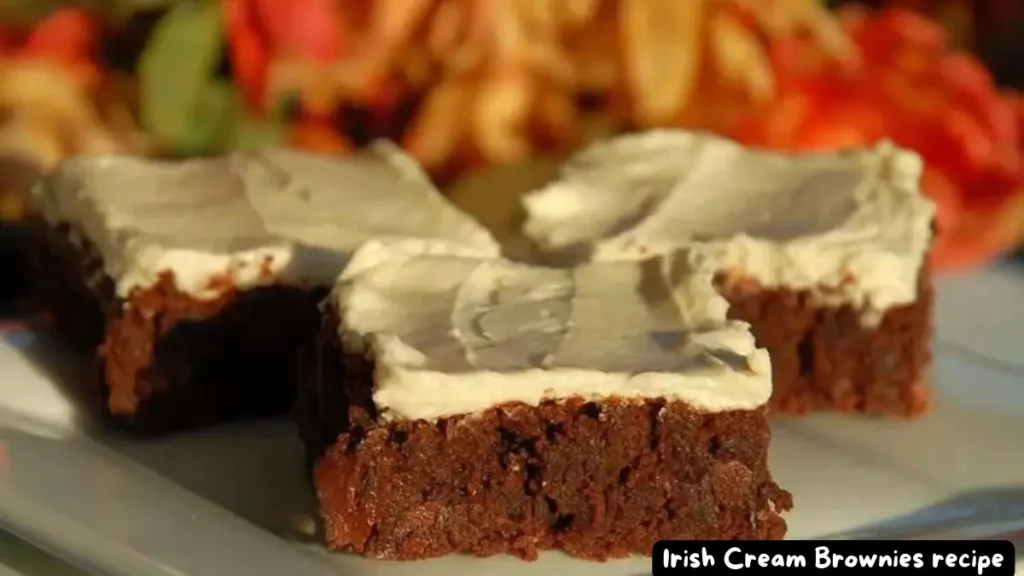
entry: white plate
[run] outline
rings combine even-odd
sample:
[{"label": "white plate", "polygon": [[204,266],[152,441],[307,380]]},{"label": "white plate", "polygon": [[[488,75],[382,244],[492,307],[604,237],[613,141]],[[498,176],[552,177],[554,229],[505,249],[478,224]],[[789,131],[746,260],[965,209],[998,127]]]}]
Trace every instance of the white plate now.
[{"label": "white plate", "polygon": [[[601,576],[649,573],[649,560],[641,558],[598,564],[572,560],[552,552],[531,566],[509,557],[481,559],[458,557],[415,563],[381,562],[328,553],[296,530],[309,523],[312,501],[303,465],[302,449],[290,423],[284,420],[241,424],[155,441],[138,442],[86,426],[49,374],[62,371],[58,348],[26,333],[8,333],[0,347],[0,525],[96,573],[130,576],[317,575],[440,575],[472,570],[498,575],[522,573]],[[853,417],[819,416],[775,422],[771,458],[776,480],[795,495],[796,508],[788,517],[792,539],[863,534],[882,538],[894,530],[979,528],[1024,522],[1024,359],[1019,354],[1024,337],[1024,277],[1014,268],[997,268],[969,276],[943,279],[939,284],[938,334],[935,376],[940,398],[932,415],[910,423]]]}]

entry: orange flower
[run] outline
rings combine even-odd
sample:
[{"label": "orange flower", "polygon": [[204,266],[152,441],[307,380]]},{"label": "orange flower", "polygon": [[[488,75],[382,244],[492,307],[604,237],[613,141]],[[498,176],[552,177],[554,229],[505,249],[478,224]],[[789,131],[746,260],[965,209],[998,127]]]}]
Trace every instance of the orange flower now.
[{"label": "orange flower", "polygon": [[311,120],[301,119],[290,126],[288,136],[289,143],[299,148],[311,151],[327,154],[344,154],[352,151],[352,146],[339,132],[335,126]]},{"label": "orange flower", "polygon": [[932,261],[941,270],[982,264],[1008,248],[1013,239],[1012,230],[999,219],[1016,200],[1023,181],[1019,135],[1020,116],[997,91],[987,70],[974,57],[949,51],[943,29],[929,19],[909,11],[891,9],[874,15],[851,11],[843,12],[843,25],[861,53],[856,66],[838,66],[808,52],[813,45],[796,37],[773,45],[773,65],[778,76],[779,96],[767,109],[742,120],[733,136],[750,144],[793,150],[825,150],[868,145],[884,137],[921,154],[927,164],[922,188],[938,203],[938,235]]}]

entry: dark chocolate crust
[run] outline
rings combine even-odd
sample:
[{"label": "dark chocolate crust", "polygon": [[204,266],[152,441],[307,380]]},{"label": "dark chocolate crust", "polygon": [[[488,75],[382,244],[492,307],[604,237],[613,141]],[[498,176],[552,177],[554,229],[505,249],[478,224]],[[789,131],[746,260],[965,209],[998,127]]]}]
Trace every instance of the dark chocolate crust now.
[{"label": "dark chocolate crust", "polygon": [[314,476],[328,547],[378,558],[412,560],[461,552],[481,556],[509,553],[533,560],[541,550],[558,549],[577,557],[600,560],[636,553],[649,555],[654,542],[661,539],[782,539],[787,526],[781,515],[792,506],[791,496],[772,481],[766,464],[770,434],[764,410],[703,413],[680,402],[611,400],[597,403],[577,399],[534,406],[515,404],[496,407],[479,414],[432,421],[382,421],[371,402],[372,362],[360,356],[343,354],[338,343],[337,325],[328,314],[316,353],[316,370],[300,394],[300,422],[315,463]]},{"label": "dark chocolate crust", "polygon": [[324,292],[274,285],[243,291],[226,289],[222,296],[212,301],[198,301],[176,289],[171,274],[165,274],[154,286],[133,292],[123,300],[116,296],[112,279],[105,274],[98,254],[65,224],[48,231],[35,254],[38,305],[48,312],[57,331],[89,362],[82,388],[105,416],[115,423],[142,434],[157,434],[239,419],[286,413],[292,405],[298,374],[297,353],[315,336],[318,319],[317,305]]},{"label": "dark chocolate crust", "polygon": [[820,410],[903,417],[919,416],[928,410],[930,402],[929,372],[931,361],[933,291],[930,271],[925,267],[919,276],[917,300],[913,303],[888,310],[876,326],[866,326],[860,319],[860,311],[850,306],[826,306],[810,292],[764,289],[748,279],[719,279],[722,290],[731,305],[730,316],[750,323],[759,344],[769,350],[773,367],[773,392],[771,407],[775,414],[800,414]]}]

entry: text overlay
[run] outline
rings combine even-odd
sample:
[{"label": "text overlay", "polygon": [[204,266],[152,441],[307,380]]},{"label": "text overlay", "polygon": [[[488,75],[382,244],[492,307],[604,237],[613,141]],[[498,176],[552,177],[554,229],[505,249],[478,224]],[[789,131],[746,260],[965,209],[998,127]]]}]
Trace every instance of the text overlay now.
[{"label": "text overlay", "polygon": [[791,573],[863,573],[868,572],[940,575],[953,574],[984,576],[1014,575],[1015,549],[1011,542],[995,540],[956,541],[791,541],[660,541],[655,544],[652,553],[653,576],[694,573],[715,574],[767,571]]}]

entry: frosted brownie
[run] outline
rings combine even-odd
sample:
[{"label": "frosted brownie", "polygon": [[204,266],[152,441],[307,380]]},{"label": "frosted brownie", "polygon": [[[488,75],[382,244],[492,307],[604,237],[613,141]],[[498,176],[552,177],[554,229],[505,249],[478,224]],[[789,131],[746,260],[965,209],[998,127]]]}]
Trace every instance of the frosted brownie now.
[{"label": "frosted brownie", "polygon": [[286,411],[291,405],[297,380],[296,353],[319,327],[318,303],[329,290],[353,247],[367,238],[421,237],[425,248],[496,256],[499,246],[480,225],[447,203],[416,165],[390,144],[379,143],[348,159],[277,149],[237,153],[223,157],[172,162],[123,157],[83,157],[65,162],[36,189],[36,200],[50,230],[38,256],[42,297],[64,335],[96,360],[86,379],[107,415],[139,432],[158,432]]},{"label": "frosted brownie", "polygon": [[376,558],[417,559],[461,552],[483,556],[509,552],[531,560],[543,549],[559,549],[578,557],[597,559],[649,553],[659,539],[781,539],[792,498],[771,480],[767,460],[770,433],[764,410],[771,391],[769,357],[756,346],[745,322],[726,320],[727,303],[713,289],[711,272],[686,253],[638,262],[588,264],[576,269],[538,268],[502,260],[433,255],[370,244],[359,249],[328,302],[315,373],[300,393],[304,433],[315,458],[314,478],[328,546]]},{"label": "frosted brownie", "polygon": [[750,322],[759,342],[770,350],[774,372],[773,409],[786,414],[818,409],[906,416],[923,413],[928,408],[932,293],[927,259],[935,210],[918,188],[923,165],[915,154],[884,143],[872,149],[813,155],[795,155],[745,148],[729,140],[698,133],[665,130],[621,137],[591,147],[570,160],[555,183],[524,198],[525,232],[549,254],[572,261],[639,259],[685,247],[702,246],[716,253],[719,285],[730,302],[732,316]]}]

